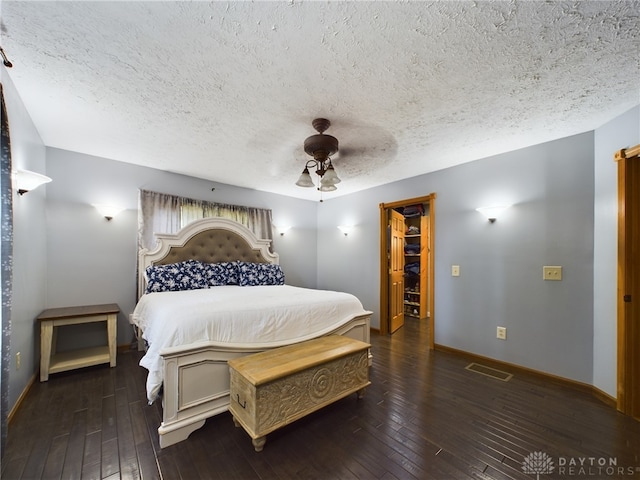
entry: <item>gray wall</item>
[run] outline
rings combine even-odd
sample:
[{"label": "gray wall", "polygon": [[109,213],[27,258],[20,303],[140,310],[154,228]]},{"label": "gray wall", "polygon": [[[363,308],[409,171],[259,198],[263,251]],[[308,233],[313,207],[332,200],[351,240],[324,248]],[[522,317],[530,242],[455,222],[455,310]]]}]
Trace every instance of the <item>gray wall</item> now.
[{"label": "gray wall", "polygon": [[[138,187],[202,199],[273,209],[274,223],[294,226],[285,236],[275,235],[274,244],[290,284],[347,291],[356,294],[374,314],[373,326],[379,326],[379,204],[436,192],[436,343],[592,384],[615,396],[615,165],[610,159],[615,150],[640,143],[638,107],[594,131],[318,203],[235,187],[44,146],[10,81],[2,78],[11,126],[14,166],[47,173],[54,182],[15,200],[13,329],[11,338],[12,359],[19,350],[22,355],[22,369],[11,368],[9,405],[13,405],[38,367],[39,347],[34,318],[43,308],[101,302],[117,302],[121,307],[118,342],[126,345],[131,339],[127,318],[135,303],[135,260]],[[492,226],[474,208],[496,202],[514,203],[512,208]],[[106,222],[90,204],[115,203],[128,208],[111,222]],[[542,282],[542,265],[557,264],[564,266],[563,282]],[[495,339],[496,325],[507,326],[508,341]],[[344,223],[357,226],[347,238],[335,227]],[[461,265],[461,277],[450,277],[451,264]]]},{"label": "gray wall", "polygon": [[594,214],[594,289],[593,294],[594,306],[593,369],[593,385],[612,396],[617,396],[617,317],[617,169],[617,164],[612,160],[616,151],[640,144],[640,105],[595,130],[595,171]]},{"label": "gray wall", "polygon": [[[46,290],[46,271],[47,267],[46,246],[47,239],[45,197],[48,186],[42,186],[20,197],[14,190],[13,197],[14,206],[13,255],[13,286],[11,316],[11,361],[9,377],[9,407],[12,408],[39,366],[39,337],[34,334],[36,330],[34,319],[45,306]],[[45,147],[10,79],[3,72],[2,81],[10,126],[12,161],[14,169],[23,169],[45,173]],[[21,355],[21,368],[17,368],[16,355],[19,351]]]},{"label": "gray wall", "polygon": [[[135,269],[137,241],[137,205],[139,188],[185,196],[198,199],[272,209],[274,225],[289,224],[295,226],[284,235],[274,234],[274,250],[279,253],[288,284],[316,288],[316,203],[268,193],[215,183],[195,178],[58,149],[47,148],[47,173],[53,180],[47,191],[47,307],[55,307],[117,302],[121,308],[118,324],[118,344],[128,344],[133,337],[127,318],[135,306],[136,278]],[[94,327],[69,327],[66,334],[58,336],[60,350],[71,348],[74,343],[99,343]],[[106,221],[91,204],[104,203],[119,205],[127,208],[110,222]]]},{"label": "gray wall", "polygon": [[[586,133],[470,163],[325,202],[318,211],[318,285],[347,290],[359,296],[367,308],[377,311],[379,303],[379,203],[399,200],[436,193],[435,260],[435,339],[437,343],[587,383],[592,380],[593,322],[593,168],[594,156],[593,133]],[[496,223],[490,224],[474,208],[495,203],[514,204]],[[542,265],[562,265],[564,277],[562,282],[542,281]],[[357,225],[353,235],[342,237],[335,225],[349,222]],[[497,325],[507,327],[507,341],[495,339]],[[452,264],[460,265],[461,275],[455,279],[450,273]],[[379,326],[379,316],[376,312],[373,323]]]}]

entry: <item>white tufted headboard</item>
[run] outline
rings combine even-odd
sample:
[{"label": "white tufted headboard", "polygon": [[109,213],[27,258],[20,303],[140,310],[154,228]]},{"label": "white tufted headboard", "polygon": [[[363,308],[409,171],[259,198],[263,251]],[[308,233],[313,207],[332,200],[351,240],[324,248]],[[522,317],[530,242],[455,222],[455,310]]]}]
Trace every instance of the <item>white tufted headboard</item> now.
[{"label": "white tufted headboard", "polygon": [[155,234],[158,240],[157,247],[153,250],[144,249],[139,252],[138,292],[140,296],[145,290],[145,271],[148,266],[160,264],[169,264],[191,259],[211,263],[231,261],[245,261],[249,262],[279,264],[279,255],[269,251],[271,240],[259,239],[246,227],[232,220],[216,217],[212,217],[192,222],[174,234]]}]

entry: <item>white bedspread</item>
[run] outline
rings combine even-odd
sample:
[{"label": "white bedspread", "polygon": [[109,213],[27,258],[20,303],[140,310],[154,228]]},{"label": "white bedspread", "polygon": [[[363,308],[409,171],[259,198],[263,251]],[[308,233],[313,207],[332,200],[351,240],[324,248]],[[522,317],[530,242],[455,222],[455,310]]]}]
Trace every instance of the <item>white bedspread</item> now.
[{"label": "white bedspread", "polygon": [[307,289],[285,285],[240,287],[236,286],[221,286],[208,289],[145,294],[141,297],[131,317],[131,321],[143,330],[143,337],[150,346],[139,364],[149,371],[147,382],[147,395],[150,402],[155,400],[162,383],[163,366],[161,352],[169,348],[211,341],[226,344],[249,346],[259,349],[302,341],[324,335],[346,323],[356,316],[366,313],[360,301],[353,295],[341,292]]}]

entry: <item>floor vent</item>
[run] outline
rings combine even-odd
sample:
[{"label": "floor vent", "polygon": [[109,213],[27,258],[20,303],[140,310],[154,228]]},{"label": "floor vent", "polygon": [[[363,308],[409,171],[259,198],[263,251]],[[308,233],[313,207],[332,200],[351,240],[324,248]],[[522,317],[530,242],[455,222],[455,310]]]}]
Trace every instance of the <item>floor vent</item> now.
[{"label": "floor vent", "polygon": [[464,367],[468,370],[487,376],[506,382],[510,380],[513,376],[512,374],[476,363],[472,363]]}]

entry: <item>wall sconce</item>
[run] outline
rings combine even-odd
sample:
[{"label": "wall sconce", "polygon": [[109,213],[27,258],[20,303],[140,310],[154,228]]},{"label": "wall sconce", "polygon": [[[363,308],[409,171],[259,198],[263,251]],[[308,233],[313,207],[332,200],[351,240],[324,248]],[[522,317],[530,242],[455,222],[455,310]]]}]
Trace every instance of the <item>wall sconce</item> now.
[{"label": "wall sconce", "polygon": [[337,227],[346,237],[353,230],[353,226],[351,225],[341,225]]},{"label": "wall sconce", "polygon": [[482,214],[488,219],[490,223],[494,223],[498,217],[502,214],[503,211],[510,207],[510,205],[504,205],[500,206],[480,207],[475,210]]},{"label": "wall sconce", "polygon": [[275,227],[278,232],[279,232],[280,236],[284,236],[285,233],[291,229],[291,226],[289,225],[284,225],[278,226],[276,225]]},{"label": "wall sconce", "polygon": [[99,213],[105,217],[107,221],[111,220],[119,213],[124,210],[124,208],[111,205],[101,204],[92,204],[99,212]]},{"label": "wall sconce", "polygon": [[15,188],[16,188],[19,195],[23,195],[28,192],[44,184],[53,181],[50,177],[31,171],[18,169],[14,173]]}]

